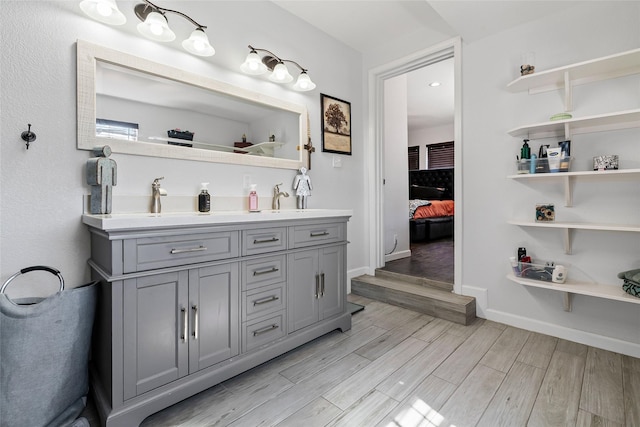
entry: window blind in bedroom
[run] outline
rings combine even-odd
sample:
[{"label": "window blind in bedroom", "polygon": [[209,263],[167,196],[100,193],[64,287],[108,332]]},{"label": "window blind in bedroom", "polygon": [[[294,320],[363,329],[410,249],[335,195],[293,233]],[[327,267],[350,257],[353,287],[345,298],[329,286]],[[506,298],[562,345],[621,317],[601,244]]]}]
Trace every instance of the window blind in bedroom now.
[{"label": "window blind in bedroom", "polygon": [[449,168],[454,167],[454,142],[452,141],[427,145],[427,152],[428,162],[427,168],[430,169]]},{"label": "window blind in bedroom", "polygon": [[408,169],[411,170],[416,170],[420,169],[419,164],[419,146],[410,146],[412,147],[408,147]]}]

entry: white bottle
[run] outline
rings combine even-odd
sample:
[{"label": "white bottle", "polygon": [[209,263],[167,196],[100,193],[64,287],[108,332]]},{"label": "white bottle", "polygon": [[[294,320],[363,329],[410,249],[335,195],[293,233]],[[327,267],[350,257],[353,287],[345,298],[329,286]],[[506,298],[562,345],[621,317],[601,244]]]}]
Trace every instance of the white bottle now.
[{"label": "white bottle", "polygon": [[249,211],[252,212],[257,212],[258,210],[258,198],[256,190],[256,184],[251,184],[250,188],[249,197]]}]

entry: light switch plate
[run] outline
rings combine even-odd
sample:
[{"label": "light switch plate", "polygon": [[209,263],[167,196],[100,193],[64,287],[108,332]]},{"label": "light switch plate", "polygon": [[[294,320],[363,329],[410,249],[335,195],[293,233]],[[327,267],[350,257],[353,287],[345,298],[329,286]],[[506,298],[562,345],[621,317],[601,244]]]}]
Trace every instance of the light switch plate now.
[{"label": "light switch plate", "polygon": [[341,158],[337,156],[333,156],[332,161],[332,166],[335,168],[341,168],[342,166],[342,160]]}]

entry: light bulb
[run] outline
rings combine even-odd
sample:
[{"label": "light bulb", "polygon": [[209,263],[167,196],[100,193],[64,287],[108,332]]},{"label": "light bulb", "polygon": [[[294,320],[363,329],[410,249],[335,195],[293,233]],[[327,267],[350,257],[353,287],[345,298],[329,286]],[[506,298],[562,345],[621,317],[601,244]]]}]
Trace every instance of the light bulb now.
[{"label": "light bulb", "polygon": [[126,18],[122,12],[118,8],[114,0],[82,0],[79,5],[83,12],[90,17],[98,21],[111,25],[121,25],[126,22]]},{"label": "light bulb", "polygon": [[308,91],[312,90],[316,87],[315,83],[312,82],[306,71],[302,71],[297,80],[294,86],[293,85],[294,90],[301,91]]},{"label": "light bulb", "polygon": [[137,25],[138,31],[144,36],[153,40],[167,42],[173,41],[176,37],[174,32],[169,27],[166,18],[160,13],[152,10],[147,16],[145,20]]},{"label": "light bulb", "polygon": [[282,83],[286,83],[291,82],[294,78],[290,75],[285,63],[279,62],[275,67],[269,79],[275,82]]},{"label": "light bulb", "polygon": [[268,71],[266,65],[262,61],[260,57],[255,50],[252,50],[247,56],[244,63],[240,67],[241,71],[247,74],[254,75],[259,75],[264,73]]},{"label": "light bulb", "polygon": [[193,54],[200,56],[211,56],[215,54],[215,50],[210,44],[207,36],[202,28],[198,28],[192,32],[189,38],[183,41],[182,45],[184,49]]}]

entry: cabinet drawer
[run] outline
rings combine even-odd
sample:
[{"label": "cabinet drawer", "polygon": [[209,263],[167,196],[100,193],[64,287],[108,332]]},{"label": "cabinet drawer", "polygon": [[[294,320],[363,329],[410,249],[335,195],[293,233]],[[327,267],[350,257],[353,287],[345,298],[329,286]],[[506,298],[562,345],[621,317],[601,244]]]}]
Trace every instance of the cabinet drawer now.
[{"label": "cabinet drawer", "polygon": [[299,226],[292,227],[293,229],[290,238],[291,247],[296,248],[310,246],[319,244],[337,242],[345,239],[344,232],[345,225],[342,223],[326,223],[328,224],[323,224]]},{"label": "cabinet drawer", "polygon": [[285,336],[286,334],[286,316],[284,311],[268,318],[251,323],[246,323],[243,329],[243,352],[249,351],[258,347],[269,343]]},{"label": "cabinet drawer", "polygon": [[246,230],[242,232],[242,256],[278,251],[287,249],[286,227],[279,227],[277,228],[270,228],[251,230]]},{"label": "cabinet drawer", "polygon": [[277,255],[250,261],[246,261],[242,263],[242,278],[243,289],[247,290],[284,281],[286,280],[286,255]]},{"label": "cabinet drawer", "polygon": [[124,269],[125,273],[217,260],[238,257],[239,253],[239,239],[237,231],[210,233],[195,235],[169,236],[133,239],[124,241]]},{"label": "cabinet drawer", "polygon": [[285,286],[284,282],[279,284],[263,287],[250,291],[244,292],[242,317],[243,321],[252,320],[259,317],[283,310],[285,307],[285,293],[284,295]]}]

